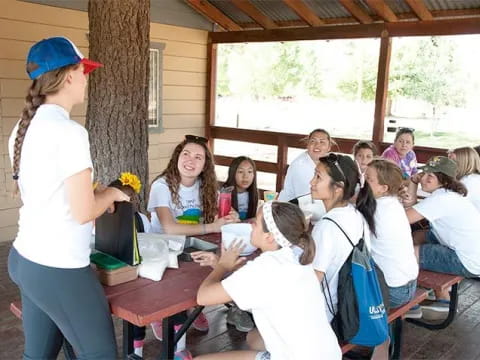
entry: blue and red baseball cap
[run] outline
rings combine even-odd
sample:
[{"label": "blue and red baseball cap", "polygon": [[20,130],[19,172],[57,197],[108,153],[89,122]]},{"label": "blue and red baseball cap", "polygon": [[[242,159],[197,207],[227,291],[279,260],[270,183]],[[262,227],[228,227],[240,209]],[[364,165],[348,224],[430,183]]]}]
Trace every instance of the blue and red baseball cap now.
[{"label": "blue and red baseball cap", "polygon": [[86,74],[103,65],[100,63],[85,58],[74,44],[68,39],[64,37],[53,37],[39,41],[30,48],[27,58],[27,64],[31,64],[27,68],[32,67],[32,63],[36,65],[32,71],[26,71],[32,81],[45,73],[66,66],[80,63],[84,64],[84,73]]}]

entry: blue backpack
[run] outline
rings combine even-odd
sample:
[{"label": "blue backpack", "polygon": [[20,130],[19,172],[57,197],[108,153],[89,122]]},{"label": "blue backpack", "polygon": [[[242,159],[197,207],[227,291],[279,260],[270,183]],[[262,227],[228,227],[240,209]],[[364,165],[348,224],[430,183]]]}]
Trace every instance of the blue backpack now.
[{"label": "blue backpack", "polygon": [[335,315],[326,277],[325,281],[330,300],[330,304],[325,295],[325,287],[322,285],[329,310],[334,316],[332,326],[339,340],[357,345],[372,347],[381,344],[387,340],[389,332],[387,318],[387,312],[384,305],[381,289],[373,261],[362,237],[355,246],[343,229],[332,219],[325,217],[323,219],[331,221],[340,229],[352,246],[352,251],[340,270],[339,275],[337,295],[338,301],[338,309]]}]

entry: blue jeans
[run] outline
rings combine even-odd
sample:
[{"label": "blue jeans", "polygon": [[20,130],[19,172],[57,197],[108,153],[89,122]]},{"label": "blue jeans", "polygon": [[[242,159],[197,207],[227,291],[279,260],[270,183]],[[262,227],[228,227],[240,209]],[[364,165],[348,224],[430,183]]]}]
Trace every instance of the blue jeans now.
[{"label": "blue jeans", "polygon": [[390,307],[393,308],[399,307],[407,303],[412,300],[415,294],[417,284],[417,280],[415,279],[402,286],[396,287],[388,287],[389,293],[389,297]]},{"label": "blue jeans", "polygon": [[477,278],[478,276],[471,273],[465,268],[455,251],[444,245],[440,244],[438,240],[430,229],[426,235],[426,242],[420,246],[419,253],[420,257],[419,261],[420,269],[428,270],[436,272],[445,273],[461,276],[468,278]]}]

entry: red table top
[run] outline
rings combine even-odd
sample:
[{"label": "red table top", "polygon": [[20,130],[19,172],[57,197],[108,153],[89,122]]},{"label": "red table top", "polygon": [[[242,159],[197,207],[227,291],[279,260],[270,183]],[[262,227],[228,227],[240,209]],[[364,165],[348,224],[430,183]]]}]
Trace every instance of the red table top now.
[{"label": "red table top", "polygon": [[[197,263],[191,262],[179,262],[179,269],[167,269],[159,282],[152,281],[147,279],[139,278],[130,282],[111,287],[105,287],[105,292],[110,304],[112,314],[113,314],[138,326],[145,326],[152,322],[188,309],[197,305],[196,300],[197,291],[201,283],[211,271],[211,267],[201,267]],[[198,236],[204,240],[219,244],[221,240],[221,233],[217,233]]]}]

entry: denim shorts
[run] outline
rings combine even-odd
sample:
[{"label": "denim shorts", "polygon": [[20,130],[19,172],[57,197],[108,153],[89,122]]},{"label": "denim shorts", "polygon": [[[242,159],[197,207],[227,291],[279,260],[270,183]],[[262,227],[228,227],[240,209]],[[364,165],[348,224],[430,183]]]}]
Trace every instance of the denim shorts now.
[{"label": "denim shorts", "polygon": [[263,352],[258,352],[255,358],[255,360],[270,360],[271,358],[270,353],[267,351],[261,351]]},{"label": "denim shorts", "polygon": [[412,300],[415,294],[417,285],[417,280],[415,279],[402,286],[396,287],[388,287],[389,293],[389,300],[391,308],[395,308],[403,305],[407,303]]},{"label": "denim shorts", "polygon": [[478,276],[471,273],[465,268],[455,251],[444,245],[440,244],[438,240],[431,230],[429,230],[426,235],[426,242],[420,246],[419,256],[420,258],[420,269],[428,270],[436,272],[452,274],[465,277],[466,278],[477,278]]}]

